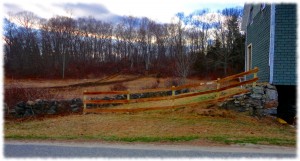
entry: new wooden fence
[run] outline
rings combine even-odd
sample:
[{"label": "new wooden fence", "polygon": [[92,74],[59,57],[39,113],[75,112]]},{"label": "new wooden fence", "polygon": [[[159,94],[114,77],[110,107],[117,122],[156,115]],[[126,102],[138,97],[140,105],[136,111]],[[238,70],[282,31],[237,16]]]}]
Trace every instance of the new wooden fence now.
[{"label": "new wooden fence", "polygon": [[[220,97],[220,92],[233,88],[252,83],[253,86],[256,86],[258,68],[256,67],[249,71],[233,75],[220,79],[215,80],[208,83],[203,83],[189,84],[175,87],[174,85],[170,88],[161,88],[153,89],[139,90],[129,91],[131,90],[123,91],[103,91],[95,92],[89,91],[91,92],[85,91],[83,93],[84,97],[83,98],[83,114],[90,113],[100,113],[123,112],[135,112],[153,110],[171,109],[186,106],[196,106],[203,103],[210,103],[222,101],[235,95],[245,93],[250,91],[244,89],[232,94]],[[108,108],[87,108],[87,104],[123,104],[134,103],[155,101],[172,100],[189,97],[198,96],[212,93],[216,93],[216,97],[213,99],[192,103],[180,105],[164,106],[155,107],[137,108],[124,109]],[[168,91],[172,94],[170,96],[158,97],[147,98],[131,99],[131,94],[143,93],[156,92],[165,92]],[[127,97],[126,99],[118,100],[97,100],[87,99],[88,96],[94,96],[97,95],[126,95]],[[184,89],[188,89],[195,88],[207,85],[208,84],[216,84],[215,89],[185,93],[176,95],[175,91]],[[253,74],[253,78],[246,81],[240,82],[235,82],[230,84],[232,81],[250,74]],[[131,105],[134,107],[134,104]]]}]

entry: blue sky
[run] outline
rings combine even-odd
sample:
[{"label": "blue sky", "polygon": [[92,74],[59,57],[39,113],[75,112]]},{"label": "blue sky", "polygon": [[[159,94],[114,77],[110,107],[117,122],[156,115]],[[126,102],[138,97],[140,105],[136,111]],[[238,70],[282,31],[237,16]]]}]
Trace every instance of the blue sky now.
[{"label": "blue sky", "polygon": [[25,10],[33,12],[37,15],[44,18],[48,18],[52,17],[56,15],[67,15],[71,13],[74,18],[92,16],[98,19],[107,20],[111,20],[117,17],[125,15],[130,15],[138,17],[147,17],[160,22],[169,22],[174,15],[179,12],[184,12],[185,14],[189,14],[197,10],[205,9],[207,8],[212,11],[223,10],[221,9],[232,7],[243,7],[244,1],[233,0],[229,2],[219,1],[210,0],[209,2],[201,0],[31,0],[25,2],[19,1],[3,0],[3,6],[4,15],[7,15],[8,11],[14,13]]}]

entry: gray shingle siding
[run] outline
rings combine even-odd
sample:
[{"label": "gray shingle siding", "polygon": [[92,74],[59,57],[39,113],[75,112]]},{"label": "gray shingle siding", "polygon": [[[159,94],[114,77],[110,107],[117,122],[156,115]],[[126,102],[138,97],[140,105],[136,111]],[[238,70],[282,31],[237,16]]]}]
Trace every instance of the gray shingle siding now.
[{"label": "gray shingle siding", "polygon": [[[247,38],[246,42],[247,46],[252,43],[252,68],[257,67],[259,68],[258,76],[259,78],[259,82],[268,82],[270,73],[269,68],[269,48],[270,42],[269,44],[270,38],[270,11],[271,7],[270,5],[266,5],[265,9],[260,12],[258,12],[255,16],[253,20],[253,23],[247,27]],[[255,6],[254,10],[260,6]]]},{"label": "gray shingle siding", "polygon": [[282,4],[276,5],[275,24],[276,22],[275,29],[275,43],[274,66],[274,73],[273,84],[278,85],[296,85],[296,47],[297,23],[296,25],[297,19],[297,12],[296,14],[297,6],[294,4]]}]

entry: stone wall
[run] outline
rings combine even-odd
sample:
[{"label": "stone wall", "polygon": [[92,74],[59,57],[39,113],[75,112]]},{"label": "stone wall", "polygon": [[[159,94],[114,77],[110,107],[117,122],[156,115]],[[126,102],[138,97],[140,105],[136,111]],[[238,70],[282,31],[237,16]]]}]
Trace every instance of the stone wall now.
[{"label": "stone wall", "polygon": [[[13,107],[9,107],[5,104],[4,112],[9,115],[14,116],[18,118],[31,116],[44,115],[64,114],[71,113],[78,113],[82,112],[83,108],[83,103],[82,99],[78,98],[73,98],[75,99],[65,100],[48,100],[38,99],[34,101],[28,101],[26,102],[22,101],[18,103]],[[159,97],[168,96],[172,95],[172,91],[166,91],[164,92],[151,92],[139,94],[140,93],[134,93],[130,95],[131,100],[132,99],[146,98],[155,97]],[[127,95],[115,95],[117,96],[109,97],[106,96],[102,98],[94,97],[88,99],[95,100],[122,100],[127,99]],[[99,105],[92,104],[88,104],[87,107],[90,108],[107,108],[118,105],[119,104],[103,104]],[[176,94],[186,93],[190,91],[187,89],[182,89],[184,90],[179,90],[175,91],[175,95]]]},{"label": "stone wall", "polygon": [[34,101],[28,101],[26,102],[22,101],[18,103],[12,108],[10,109],[9,107],[5,106],[5,111],[3,111],[7,114],[12,115],[18,118],[23,117],[33,116],[40,115],[47,115],[60,114],[73,113],[77,113],[82,111],[82,104],[83,106],[82,100],[77,98],[78,99],[62,100],[46,100],[38,99]]},{"label": "stone wall", "polygon": [[[248,112],[252,116],[256,116],[261,117],[269,115],[277,116],[278,96],[276,87],[269,84],[259,84],[255,87],[250,86],[252,85],[242,87],[250,90],[250,92],[245,94],[237,95],[230,99],[220,104],[220,107],[225,109],[234,110],[240,112]],[[25,102],[21,101],[8,111],[9,107],[5,106],[5,110],[4,112],[19,118],[24,117],[40,115],[52,115],[56,114],[77,113],[82,113],[83,101],[79,98],[74,99],[66,100],[46,100],[38,99],[34,101],[29,101]],[[171,95],[171,91],[169,91],[164,93],[160,92],[155,93],[131,94],[131,99],[145,98],[152,97]],[[127,99],[125,95],[117,95],[114,97],[90,98],[94,100],[97,99],[110,100]],[[104,108],[108,108],[118,104],[107,104],[103,105],[89,105],[86,107],[93,107],[95,106]],[[183,90],[179,91],[176,91],[176,94],[185,93],[190,91],[187,90]]]},{"label": "stone wall", "polygon": [[222,108],[234,110],[240,112],[247,112],[252,116],[256,116],[261,117],[269,115],[277,116],[278,96],[278,94],[275,86],[269,84],[263,83],[261,83],[254,87],[250,85],[243,87],[245,88],[249,90],[250,90],[250,92],[245,94],[237,95],[227,101],[220,104],[221,109]]}]

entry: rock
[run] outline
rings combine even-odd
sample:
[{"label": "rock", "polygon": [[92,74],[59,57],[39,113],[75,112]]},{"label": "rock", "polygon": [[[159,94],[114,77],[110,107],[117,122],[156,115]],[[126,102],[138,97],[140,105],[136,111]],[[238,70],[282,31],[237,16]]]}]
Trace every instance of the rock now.
[{"label": "rock", "polygon": [[238,109],[238,112],[245,112],[246,110],[247,109],[242,107]]},{"label": "rock", "polygon": [[54,105],[50,107],[49,110],[56,110],[57,108],[58,107]]},{"label": "rock", "polygon": [[83,100],[81,98],[77,98],[77,104],[83,104]]},{"label": "rock", "polygon": [[10,109],[8,114],[11,115],[16,115],[17,114],[15,109]]},{"label": "rock", "polygon": [[141,95],[142,98],[147,98],[152,97],[152,93],[148,92]]},{"label": "rock", "polygon": [[45,111],[42,109],[31,109],[35,115],[43,114],[47,111]]},{"label": "rock", "polygon": [[245,95],[243,94],[239,94],[241,95],[234,95],[233,98],[239,100],[240,101],[244,99],[245,97]]},{"label": "rock", "polygon": [[26,110],[22,116],[22,117],[26,117],[33,116],[27,111]]},{"label": "rock", "polygon": [[277,108],[278,106],[278,101],[274,100],[273,101],[269,101],[265,102],[264,107],[265,108]]},{"label": "rock", "polygon": [[71,104],[75,104],[82,103],[82,99],[80,98],[74,98],[71,100]]},{"label": "rock", "polygon": [[34,106],[29,106],[29,108],[38,109],[39,110],[43,110],[47,104],[47,102],[43,102],[43,100],[39,99],[37,101],[36,99]]},{"label": "rock", "polygon": [[246,98],[247,97],[251,97],[249,96],[253,93],[249,92],[244,94]]},{"label": "rock", "polygon": [[19,102],[18,102],[16,106],[23,108],[27,107],[26,106],[26,103],[23,101]]},{"label": "rock", "polygon": [[234,102],[235,104],[239,104],[241,102],[236,100]]},{"label": "rock", "polygon": [[56,112],[56,106],[51,106],[49,110],[48,109],[47,114],[55,114]]},{"label": "rock", "polygon": [[270,89],[276,90],[276,87],[272,85],[268,84],[267,83],[267,88]]},{"label": "rock", "polygon": [[254,112],[253,108],[249,108],[249,114],[250,116],[254,116],[255,115]]},{"label": "rock", "polygon": [[245,95],[240,96],[242,97],[237,98],[237,100],[242,101],[245,99]]},{"label": "rock", "polygon": [[71,101],[71,104],[75,104],[77,102],[77,98],[73,98]]},{"label": "rock", "polygon": [[52,106],[57,106],[58,105],[58,101],[54,100],[51,100],[49,103],[50,108]]},{"label": "rock", "polygon": [[24,114],[23,117],[28,117],[34,115],[32,111],[33,110],[27,109]]},{"label": "rock", "polygon": [[278,94],[276,90],[270,89],[266,89],[266,99],[269,100],[278,100]]},{"label": "rock", "polygon": [[184,89],[180,92],[184,93],[188,93],[189,91],[189,89]]},{"label": "rock", "polygon": [[122,100],[126,98],[127,97],[125,97],[122,95],[118,95],[114,97],[116,98],[114,99],[118,100]]},{"label": "rock", "polygon": [[259,117],[265,116],[264,115],[264,109],[261,108],[257,108],[255,111],[255,115]]},{"label": "rock", "polygon": [[137,99],[141,97],[137,94],[131,94],[130,97],[132,99]]},{"label": "rock", "polygon": [[262,102],[260,100],[254,99],[250,99],[252,100],[248,100],[247,103],[253,106],[262,106]]},{"label": "rock", "polygon": [[60,101],[56,107],[57,112],[58,111],[63,110],[64,105],[63,105]]},{"label": "rock", "polygon": [[[141,93],[140,96],[140,98],[147,98],[147,95],[145,93]],[[126,98],[126,97],[125,96],[125,98]]]},{"label": "rock", "polygon": [[226,104],[226,102],[222,102],[218,104],[218,107],[224,107]]},{"label": "rock", "polygon": [[264,88],[259,86],[255,86],[254,88],[253,86],[253,93],[256,94],[264,94]]},{"label": "rock", "polygon": [[78,107],[75,108],[74,109],[73,107],[72,112],[76,112],[80,110],[79,109]]},{"label": "rock", "polygon": [[25,113],[26,107],[26,103],[22,101],[18,103],[17,103],[15,107],[14,108],[16,112],[16,115],[23,115]]},{"label": "rock", "polygon": [[167,95],[170,95],[168,96],[172,95],[172,91],[167,91]]},{"label": "rock", "polygon": [[112,99],[106,96],[101,100],[110,100]]},{"label": "rock", "polygon": [[[141,97],[139,98],[147,98],[147,97],[146,93],[141,93]],[[126,97],[125,96],[125,98],[126,98]]]},{"label": "rock", "polygon": [[35,104],[35,102],[33,101],[27,101],[27,103],[26,104],[30,106],[36,105]]},{"label": "rock", "polygon": [[49,109],[47,112],[47,114],[50,114],[51,115],[56,113],[57,112],[53,109]]},{"label": "rock", "polygon": [[44,100],[40,99],[36,99],[35,101],[36,103],[40,103]]},{"label": "rock", "polygon": [[264,114],[267,115],[271,115],[276,116],[277,114],[277,108],[272,108],[268,109],[264,109]]},{"label": "rock", "polygon": [[260,94],[254,93],[249,96],[252,98],[257,99],[261,99],[262,97],[262,95]]},{"label": "rock", "polygon": [[263,109],[263,106],[255,106],[256,109]]},{"label": "rock", "polygon": [[78,105],[76,104],[74,104],[70,106],[73,110],[73,108],[78,108]]},{"label": "rock", "polygon": [[24,114],[26,109],[24,108],[26,107],[15,106],[14,108],[17,115],[23,115]]}]

